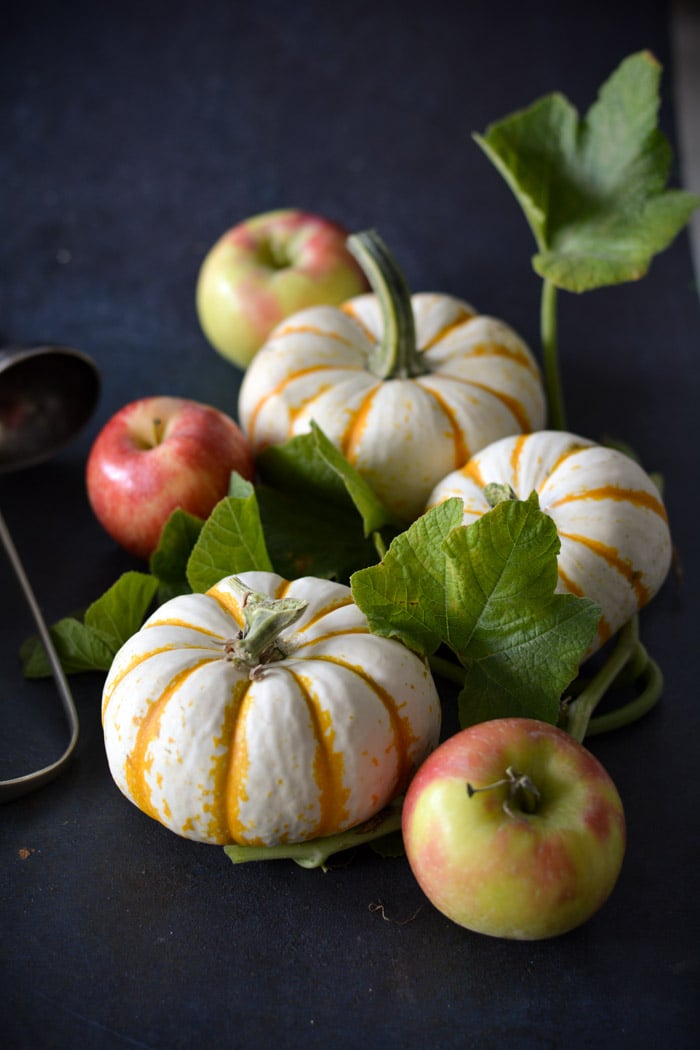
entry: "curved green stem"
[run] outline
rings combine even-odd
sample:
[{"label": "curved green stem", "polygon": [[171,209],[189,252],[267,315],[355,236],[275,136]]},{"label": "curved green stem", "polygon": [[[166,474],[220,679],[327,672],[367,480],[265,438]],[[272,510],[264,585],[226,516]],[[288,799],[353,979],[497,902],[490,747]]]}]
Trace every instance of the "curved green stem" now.
[{"label": "curved green stem", "polygon": [[[580,742],[587,736],[598,734],[630,724],[649,711],[659,700],[663,690],[663,677],[659,666],[649,657],[639,639],[639,622],[636,614],[621,630],[615,648],[598,672],[585,686],[567,708],[564,717],[564,728]],[[593,713],[603,697],[612,686],[638,680],[643,675],[646,681],[643,691],[635,699],[611,712],[593,719]]]},{"label": "curved green stem", "polygon": [[[597,735],[624,727],[637,720],[647,713],[658,703],[663,691],[663,675],[659,666],[653,659],[647,657],[647,664],[643,671],[646,681],[643,691],[632,701],[610,712],[591,719],[586,732],[586,737]],[[646,655],[645,649],[641,645],[638,650]]]},{"label": "curved green stem", "polygon": [[416,345],[415,326],[410,291],[402,272],[382,239],[373,229],[349,236],[347,243],[348,249],[359,263],[379,301],[383,324],[383,331],[381,340],[370,357],[368,364],[370,371],[380,379],[409,378],[426,373]]},{"label": "curved green stem", "polygon": [[375,549],[381,562],[387,553],[387,548],[384,539],[379,531],[377,530],[372,532],[372,538]]},{"label": "curved green stem", "polygon": [[233,864],[260,860],[291,859],[300,866],[307,869],[318,868],[326,869],[329,857],[337,853],[363,845],[384,837],[400,830],[403,800],[402,796],[393,800],[387,807],[374,817],[353,828],[324,837],[300,843],[275,846],[252,846],[228,845],[224,847],[224,851]]},{"label": "curved green stem", "polygon": [[447,658],[433,655],[428,658],[428,662],[431,670],[434,674],[462,686],[464,685],[466,672],[462,665]]},{"label": "curved green stem", "polygon": [[554,429],[565,430],[567,425],[558,356],[557,309],[557,289],[551,281],[544,278],[542,288],[540,318],[540,326],[546,391],[549,410],[549,425]]}]

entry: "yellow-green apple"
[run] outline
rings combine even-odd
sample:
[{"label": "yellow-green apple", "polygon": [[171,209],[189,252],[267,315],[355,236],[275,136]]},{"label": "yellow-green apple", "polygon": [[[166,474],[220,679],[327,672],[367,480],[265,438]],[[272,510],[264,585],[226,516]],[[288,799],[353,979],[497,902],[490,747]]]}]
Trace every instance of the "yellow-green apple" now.
[{"label": "yellow-green apple", "polygon": [[366,290],[368,286],[365,276],[346,246],[348,232],[331,220],[298,209],[282,209],[261,214],[245,220],[223,234],[205,256],[199,272],[196,289],[196,305],[199,321],[206,337],[216,350],[240,367],[245,368],[275,326],[288,316],[307,307],[323,304],[336,305]]},{"label": "yellow-green apple", "polygon": [[420,886],[437,909],[459,925],[483,934],[513,939],[532,940],[560,935],[582,924],[604,904],[617,881],[625,851],[625,821],[622,803],[612,780],[599,761],[570,735],[547,723],[525,718],[503,718],[477,724],[448,738],[423,763],[408,788],[402,814],[402,829],[408,861]]},{"label": "yellow-green apple", "polygon": [[231,474],[234,470],[250,481],[254,473],[253,458],[246,440],[235,421],[216,408],[183,398],[161,396],[144,398],[125,405],[103,426],[91,448],[86,465],[86,482],[88,497],[95,515],[107,532],[118,544],[137,557],[146,558],[156,549],[163,527],[173,510],[180,508],[205,519],[219,500],[228,494]]}]

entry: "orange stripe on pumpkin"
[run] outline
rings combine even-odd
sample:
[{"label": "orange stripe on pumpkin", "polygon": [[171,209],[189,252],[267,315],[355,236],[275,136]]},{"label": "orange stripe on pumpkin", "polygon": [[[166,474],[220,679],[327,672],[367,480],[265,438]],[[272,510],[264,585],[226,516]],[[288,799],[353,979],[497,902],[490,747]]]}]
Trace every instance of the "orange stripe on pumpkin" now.
[{"label": "orange stripe on pumpkin", "polygon": [[161,819],[152,801],[151,790],[147,781],[147,776],[151,770],[154,757],[147,757],[149,745],[158,737],[162,713],[170,700],[185,681],[201,667],[207,664],[210,660],[203,660],[175,674],[167,685],[152,702],[139,725],[134,746],[126,758],[125,770],[127,787],[129,795],[137,807],[156,820]]},{"label": "orange stripe on pumpkin", "polygon": [[436,402],[447,419],[454,449],[454,469],[458,468],[467,462],[470,458],[470,451],[458,422],[454,411],[445,398],[428,384],[418,377],[417,382]]},{"label": "orange stripe on pumpkin", "polygon": [[517,493],[519,486],[519,474],[521,457],[527,440],[527,436],[522,436],[515,441],[510,456],[510,465],[513,477],[513,488]]},{"label": "orange stripe on pumpkin", "polygon": [[405,787],[412,772],[409,756],[411,747],[418,739],[410,724],[410,720],[401,717],[400,712],[401,703],[398,698],[390,693],[365,672],[362,667],[328,655],[320,655],[314,658],[340,666],[357,675],[373,691],[384,707],[390,720],[397,757],[396,779],[389,796],[397,794]]},{"label": "orange stripe on pumpkin", "polygon": [[[361,367],[354,368],[346,364],[339,366],[335,364],[317,364],[288,373],[278,384],[259,398],[251,414],[248,426],[248,438],[251,443],[254,439],[254,433],[260,413],[268,402],[273,398],[282,394],[287,387],[295,381],[306,376],[325,371],[336,371],[340,368],[346,371],[363,371]],[[290,415],[301,410],[297,409],[290,409]],[[288,431],[288,436],[291,437],[291,427]],[[313,397],[318,396],[315,392]],[[327,384],[325,389],[331,384]]]},{"label": "orange stripe on pumpkin", "polygon": [[319,802],[320,814],[314,837],[329,834],[339,828],[348,818],[347,804],[350,796],[350,789],[344,786],[344,757],[342,753],[335,750],[335,733],[330,713],[321,708],[310,687],[313,677],[292,672],[298,686],[304,697],[312,721],[316,745],[313,763],[313,776],[319,792]]},{"label": "orange stripe on pumpkin", "polygon": [[624,488],[613,485],[605,485],[599,487],[566,494],[559,499],[550,503],[549,508],[564,505],[568,503],[590,499],[595,500],[611,500],[627,502],[635,506],[648,509],[659,516],[664,522],[668,521],[666,509],[660,499],[645,490]]},{"label": "orange stripe on pumpkin", "polygon": [[517,422],[521,431],[530,431],[531,423],[523,404],[515,398],[508,395],[501,391],[486,384],[477,382],[474,380],[440,371],[440,378],[464,385],[489,394],[505,406]]},{"label": "orange stripe on pumpkin", "polygon": [[435,346],[449,336],[454,331],[459,328],[467,322],[475,318],[477,314],[462,307],[454,320],[446,324],[429,340],[419,349],[426,351]]},{"label": "orange stripe on pumpkin", "polygon": [[461,469],[461,473],[464,477],[472,480],[475,484],[481,488],[484,488],[487,483],[480,470],[478,463],[476,459],[471,459]]},{"label": "orange stripe on pumpkin", "polygon": [[634,592],[638,608],[642,608],[649,600],[649,592],[642,582],[638,571],[627,561],[620,557],[616,549],[586,536],[564,532],[560,532],[561,537],[575,543],[579,543],[596,555],[600,557],[612,568],[625,578]]},{"label": "orange stripe on pumpkin", "polygon": [[[348,595],[347,597],[343,597],[336,601],[328,604],[319,609],[302,625],[298,629],[298,635],[302,633],[318,623],[322,618],[338,609],[347,607],[354,604],[352,596]],[[323,637],[333,636],[337,633],[359,633],[341,631],[339,632],[331,632]],[[363,633],[367,633],[367,629],[364,629]],[[321,639],[313,639],[314,642]],[[301,643],[305,645],[310,643]]]},{"label": "orange stripe on pumpkin", "polygon": [[353,464],[357,455],[358,448],[368,421],[374,399],[382,383],[378,382],[368,390],[357,408],[352,414],[350,421],[340,440],[340,449],[347,460]]},{"label": "orange stripe on pumpkin", "polygon": [[371,331],[353,307],[351,302],[346,302],[339,307],[341,311],[355,322],[362,331],[370,344],[375,345],[377,341],[377,337],[375,333]]},{"label": "orange stripe on pumpkin", "polygon": [[353,342],[336,331],[327,329],[323,329],[313,325],[306,324],[302,325],[290,323],[277,331],[275,335],[275,341],[279,339],[294,335],[308,335],[318,338],[334,340],[348,347],[354,347]]},{"label": "orange stripe on pumpkin", "polygon": [[[101,711],[103,720],[108,706],[115,692],[121,683],[133,670],[157,655],[177,649],[190,648],[196,650],[199,646],[183,646],[175,642],[148,651],[140,654],[136,654],[123,669],[119,675],[111,678],[109,692],[103,694]],[[219,654],[214,652],[211,656],[203,657],[202,663],[222,658]]]}]

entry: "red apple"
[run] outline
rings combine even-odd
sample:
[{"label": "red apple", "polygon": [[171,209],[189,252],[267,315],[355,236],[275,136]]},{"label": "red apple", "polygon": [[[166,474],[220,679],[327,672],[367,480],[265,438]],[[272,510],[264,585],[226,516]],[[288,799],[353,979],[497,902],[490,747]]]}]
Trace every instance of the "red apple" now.
[{"label": "red apple", "polygon": [[97,518],[112,538],[129,552],[141,558],[148,558],[157,545],[164,525],[173,510],[180,508],[205,519],[220,499],[227,495],[231,472],[236,471],[249,480],[254,476],[253,458],[247,442],[237,424],[224,413],[212,407],[184,399],[164,396],[143,398],[126,405],[112,417],[97,436],[87,460],[86,482],[89,501]]},{"label": "red apple", "polygon": [[473,931],[499,937],[527,940],[558,936],[583,923],[605,903],[617,881],[625,850],[625,822],[622,804],[613,782],[598,760],[570,735],[544,722],[510,717],[481,723],[457,733],[438,747],[421,766],[408,788],[403,808],[402,827],[406,853],[416,879],[435,907],[453,921]]},{"label": "red apple", "polygon": [[300,210],[288,209],[269,212],[247,219],[226,232],[210,249],[201,266],[196,287],[196,307],[203,333],[218,352],[244,369],[276,325],[288,316],[307,307],[323,304],[336,305],[368,289],[367,279],[346,246],[348,232],[332,221]]}]

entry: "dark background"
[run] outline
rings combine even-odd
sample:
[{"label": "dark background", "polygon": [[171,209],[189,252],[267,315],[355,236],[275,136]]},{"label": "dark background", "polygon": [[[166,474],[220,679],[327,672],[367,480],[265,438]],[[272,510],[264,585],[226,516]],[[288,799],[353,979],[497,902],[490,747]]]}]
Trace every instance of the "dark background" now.
[{"label": "dark background", "polygon": [[[664,64],[662,128],[676,141],[668,4],[454,2],[240,3],[26,3],[5,4],[0,23],[0,333],[6,343],[49,340],[79,347],[96,359],[104,382],[98,410],[79,438],[51,462],[0,480],[0,504],[49,621],[85,606],[135,562],[116,549],[91,516],[84,490],[84,459],[97,431],[123,403],[148,394],[182,394],[235,413],[240,373],[208,347],[196,323],[193,286],[205,251],[224,230],[245,217],[276,207],[301,206],[355,228],[378,227],[416,290],[450,291],[507,320],[537,349],[540,284],[529,266],[535,243],[507,187],[471,139],[471,133],[558,88],[583,112],[622,57],[648,46]],[[595,439],[618,437],[634,446],[648,470],[661,472],[684,579],[671,578],[642,619],[643,639],[667,675],[663,703],[635,726],[589,743],[616,780],[628,814],[629,847],[619,884],[605,908],[585,926],[555,941],[520,944],[478,937],[446,921],[423,898],[405,862],[360,851],[343,869],[307,872],[286,861],[233,868],[221,849],[185,842],[149,820],[119,795],[107,772],[99,719],[101,675],[72,679],[82,725],[78,753],[68,772],[43,791],[0,808],[0,1026],[6,1047],[70,1048],[307,1047],[688,1047],[696,1044],[699,1017],[698,796],[698,349],[700,313],[685,232],[638,283],[560,299],[560,331],[570,428]],[[17,776],[58,756],[66,734],[53,684],[22,681],[16,650],[34,627],[5,558],[0,559],[0,776]]]}]

